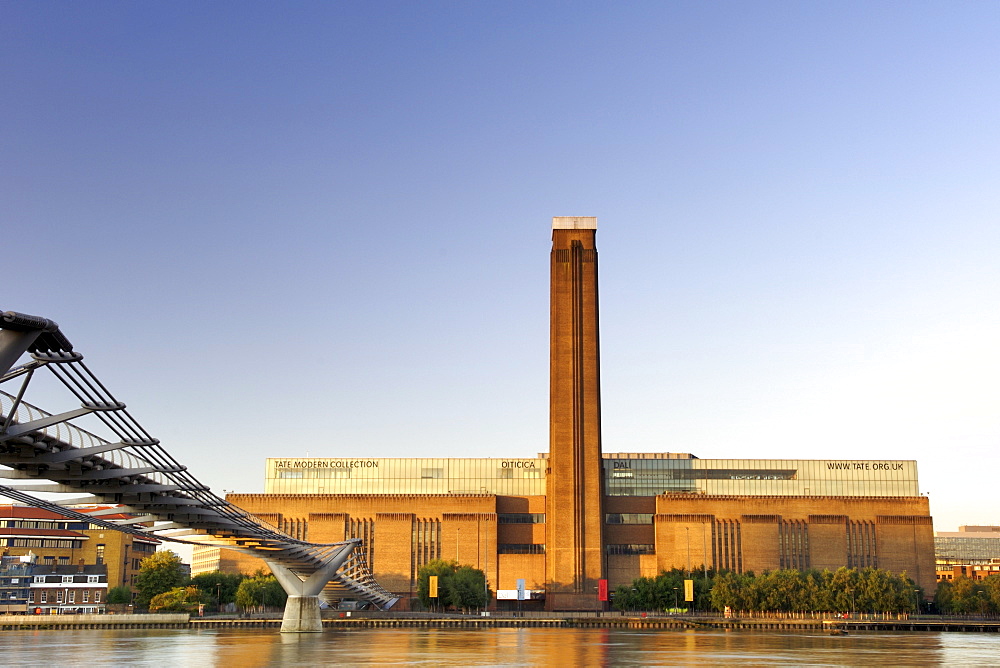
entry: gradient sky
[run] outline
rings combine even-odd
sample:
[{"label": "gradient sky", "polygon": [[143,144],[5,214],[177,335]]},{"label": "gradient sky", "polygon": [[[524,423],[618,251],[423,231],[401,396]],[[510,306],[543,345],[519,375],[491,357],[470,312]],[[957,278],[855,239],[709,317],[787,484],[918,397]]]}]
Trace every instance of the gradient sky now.
[{"label": "gradient sky", "polygon": [[[548,450],[548,258],[552,215],[599,217],[604,451],[688,451],[704,458],[916,459],[937,529],[1000,522],[994,489],[1000,425],[1000,196],[1000,4],[983,2],[61,2],[1,0],[0,5],[0,208],[6,289],[0,307],[55,319],[107,386],[171,452],[214,490],[262,491],[265,457],[527,457]],[[68,410],[42,388],[41,406]]]}]

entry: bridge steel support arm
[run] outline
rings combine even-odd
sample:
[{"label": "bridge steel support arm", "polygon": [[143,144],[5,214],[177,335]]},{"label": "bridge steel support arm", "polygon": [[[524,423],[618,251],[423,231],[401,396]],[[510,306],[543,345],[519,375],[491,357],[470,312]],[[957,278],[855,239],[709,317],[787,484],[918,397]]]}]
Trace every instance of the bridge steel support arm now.
[{"label": "bridge steel support arm", "polygon": [[304,579],[283,565],[274,561],[265,560],[277,580],[288,595],[285,607],[281,629],[281,633],[301,633],[322,632],[319,595],[327,584],[336,574],[346,561],[355,547],[355,543],[348,543],[330,558],[327,564]]}]

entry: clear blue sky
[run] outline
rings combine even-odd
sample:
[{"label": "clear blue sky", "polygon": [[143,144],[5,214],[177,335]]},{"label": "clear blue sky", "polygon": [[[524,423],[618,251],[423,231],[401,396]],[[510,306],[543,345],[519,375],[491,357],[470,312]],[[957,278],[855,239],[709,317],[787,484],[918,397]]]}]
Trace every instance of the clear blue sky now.
[{"label": "clear blue sky", "polygon": [[106,384],[193,473],[217,490],[261,491],[268,456],[530,456],[547,449],[548,259],[552,215],[599,216],[605,451],[690,451],[703,458],[917,459],[938,529],[1000,521],[995,500],[995,465],[1000,437],[1000,220],[1000,4],[983,2],[30,2],[0,1],[0,194],[5,292],[0,307],[54,318]]}]

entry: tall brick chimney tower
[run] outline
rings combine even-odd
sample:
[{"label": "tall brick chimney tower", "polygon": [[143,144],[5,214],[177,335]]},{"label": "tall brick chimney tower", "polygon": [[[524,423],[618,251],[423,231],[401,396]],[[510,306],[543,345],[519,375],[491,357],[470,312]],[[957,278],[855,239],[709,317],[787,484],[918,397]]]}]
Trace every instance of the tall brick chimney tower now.
[{"label": "tall brick chimney tower", "polygon": [[592,610],[601,608],[598,598],[598,581],[605,576],[602,533],[603,524],[599,360],[599,346],[596,229],[596,217],[554,217],[553,222],[553,245],[551,255],[550,358],[550,438],[546,509],[546,608],[550,610]]}]

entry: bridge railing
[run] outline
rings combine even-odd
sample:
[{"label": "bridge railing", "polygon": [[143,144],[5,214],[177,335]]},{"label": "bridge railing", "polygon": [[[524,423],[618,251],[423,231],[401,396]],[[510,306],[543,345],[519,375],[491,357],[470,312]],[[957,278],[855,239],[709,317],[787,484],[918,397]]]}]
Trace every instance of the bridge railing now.
[{"label": "bridge railing", "polygon": [[[109,445],[110,441],[94,434],[70,422],[62,422],[33,431],[33,432],[78,449],[92,448]],[[0,422],[11,416],[11,424],[15,425],[44,420],[54,415],[25,401],[16,402],[16,397],[10,393],[0,390]],[[123,449],[107,450],[102,457],[114,466],[129,469],[153,466],[150,462]],[[154,472],[150,472],[150,476],[159,476]]]}]

